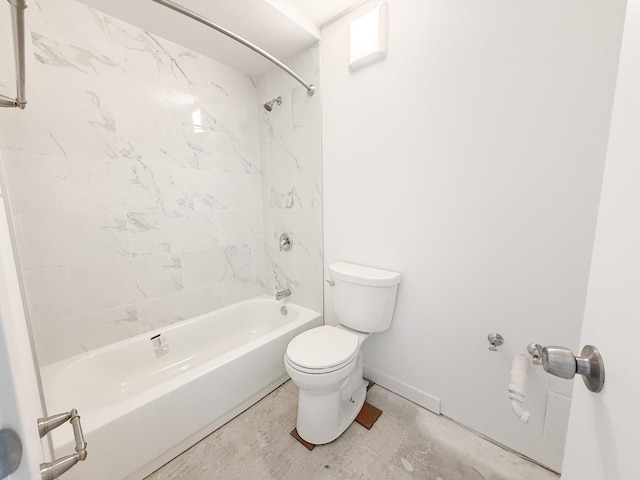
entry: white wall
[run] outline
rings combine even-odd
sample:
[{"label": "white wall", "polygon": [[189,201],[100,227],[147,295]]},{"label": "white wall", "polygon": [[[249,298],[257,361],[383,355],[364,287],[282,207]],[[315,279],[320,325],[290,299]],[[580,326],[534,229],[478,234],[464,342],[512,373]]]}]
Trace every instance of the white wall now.
[{"label": "white wall", "polygon": [[640,286],[640,180],[640,69],[640,0],[629,0],[627,9],[614,108],[602,192],[581,344],[593,344],[601,351],[605,367],[605,386],[601,393],[595,394],[587,391],[582,382],[576,383],[565,460],[563,467],[563,480],[587,479],[632,480],[638,478],[637,446],[640,442],[640,417],[638,413],[638,399],[640,395],[640,365],[634,359],[640,335],[640,304],[638,297]]},{"label": "white wall", "polygon": [[[368,375],[383,385],[448,416],[555,469],[560,469],[571,382],[553,381],[538,368],[530,376],[527,406],[533,415],[529,425],[521,425],[509,409],[506,392],[512,355],[524,352],[529,341],[577,347],[583,310],[612,101],[624,3],[583,0],[554,1],[390,0],[389,52],[385,60],[351,74],[348,69],[348,23],[373,3],[323,29],[321,40],[325,267],[335,261],[347,261],[403,272],[392,329],[369,339],[364,352]],[[486,337],[491,330],[501,333],[507,341],[497,354],[489,352]],[[329,297],[325,297],[327,320],[333,323]],[[549,391],[554,401],[546,408]]]}]

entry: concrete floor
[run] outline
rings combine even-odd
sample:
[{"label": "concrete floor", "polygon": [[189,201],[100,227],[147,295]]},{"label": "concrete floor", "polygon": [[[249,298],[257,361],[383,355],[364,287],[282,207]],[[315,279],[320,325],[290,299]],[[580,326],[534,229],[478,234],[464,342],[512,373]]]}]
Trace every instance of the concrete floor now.
[{"label": "concrete floor", "polygon": [[370,431],[355,423],[337,440],[309,451],[288,434],[295,426],[297,398],[297,387],[289,380],[255,405],[149,476],[146,480],[186,479],[191,480],[235,479],[250,480],[381,479],[398,480],[559,480],[557,475],[523,459],[481,438],[444,417],[436,415],[377,385],[368,391],[367,400],[384,412]]}]

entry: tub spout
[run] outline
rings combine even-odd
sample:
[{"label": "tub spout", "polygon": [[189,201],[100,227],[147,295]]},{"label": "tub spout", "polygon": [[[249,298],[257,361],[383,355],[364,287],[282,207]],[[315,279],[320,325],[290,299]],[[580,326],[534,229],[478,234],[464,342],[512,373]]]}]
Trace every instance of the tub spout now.
[{"label": "tub spout", "polygon": [[281,291],[277,291],[276,296],[276,300],[280,300],[291,295],[291,290],[289,289],[285,289]]}]

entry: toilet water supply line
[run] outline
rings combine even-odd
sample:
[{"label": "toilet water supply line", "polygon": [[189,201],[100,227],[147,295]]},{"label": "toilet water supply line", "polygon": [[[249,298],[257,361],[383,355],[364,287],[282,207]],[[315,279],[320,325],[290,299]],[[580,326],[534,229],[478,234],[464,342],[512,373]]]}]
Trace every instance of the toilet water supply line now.
[{"label": "toilet water supply line", "polygon": [[525,397],[525,389],[528,370],[530,364],[528,358],[521,354],[516,354],[513,359],[510,375],[510,382],[508,386],[508,395],[512,409],[522,423],[527,423],[530,417],[530,413],[522,408]]},{"label": "toilet water supply line", "polygon": [[[513,359],[510,374],[510,382],[507,389],[511,407],[518,418],[522,423],[527,423],[530,417],[530,413],[522,408],[525,397],[525,390],[528,371],[530,363],[528,358],[520,354],[516,354]],[[489,351],[497,352],[500,346],[504,343],[504,337],[498,333],[490,332],[487,337],[490,345]],[[528,348],[534,364],[539,358],[539,351],[531,348],[540,347],[536,344],[531,344]]]}]

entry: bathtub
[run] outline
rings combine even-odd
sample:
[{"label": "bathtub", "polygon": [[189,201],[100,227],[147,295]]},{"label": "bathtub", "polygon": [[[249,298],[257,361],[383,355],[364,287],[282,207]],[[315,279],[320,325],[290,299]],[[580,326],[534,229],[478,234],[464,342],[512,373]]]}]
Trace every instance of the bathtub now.
[{"label": "bathtub", "polygon": [[[42,368],[42,381],[49,414],[56,414],[76,408],[79,412],[88,448],[87,460],[79,463],[63,476],[65,480],[140,480],[247,408],[288,379],[282,360],[288,343],[298,333],[322,324],[320,313],[292,304],[286,304],[288,315],[281,314],[281,303],[265,295],[229,306],[179,323],[134,337]],[[63,425],[51,433],[57,458],[74,452],[74,443],[71,425]]]}]

